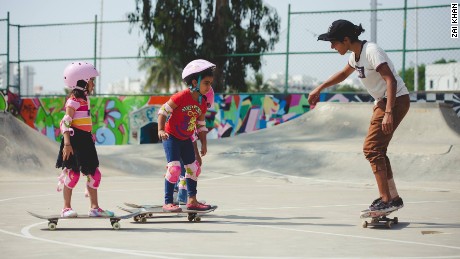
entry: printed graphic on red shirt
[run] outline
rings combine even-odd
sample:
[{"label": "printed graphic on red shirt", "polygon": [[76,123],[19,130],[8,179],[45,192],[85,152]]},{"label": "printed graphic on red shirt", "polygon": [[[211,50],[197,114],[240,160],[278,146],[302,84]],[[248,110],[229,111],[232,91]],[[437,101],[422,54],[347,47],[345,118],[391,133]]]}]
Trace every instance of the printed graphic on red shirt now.
[{"label": "printed graphic on red shirt", "polygon": [[202,100],[200,107],[197,101],[194,100],[189,90],[188,89],[174,95],[171,99],[177,106],[173,111],[169,119],[166,124],[165,131],[177,138],[184,140],[190,138],[194,133],[197,124],[197,120],[204,112],[205,114],[207,109],[206,105],[206,101]]}]

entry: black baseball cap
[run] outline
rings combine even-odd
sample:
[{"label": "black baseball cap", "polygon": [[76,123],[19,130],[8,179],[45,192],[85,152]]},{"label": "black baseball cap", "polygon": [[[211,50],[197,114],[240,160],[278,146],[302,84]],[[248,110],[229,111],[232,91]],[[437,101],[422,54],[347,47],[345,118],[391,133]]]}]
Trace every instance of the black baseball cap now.
[{"label": "black baseball cap", "polygon": [[349,21],[345,20],[335,20],[329,28],[327,33],[326,33],[319,35],[318,40],[327,41],[343,41],[344,37],[347,37],[352,36],[355,32],[355,25]]}]

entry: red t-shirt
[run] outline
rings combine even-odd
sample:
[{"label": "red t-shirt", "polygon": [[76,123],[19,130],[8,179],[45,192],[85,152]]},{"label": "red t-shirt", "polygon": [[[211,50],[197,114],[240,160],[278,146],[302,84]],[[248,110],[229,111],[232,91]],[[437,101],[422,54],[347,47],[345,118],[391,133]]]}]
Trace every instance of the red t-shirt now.
[{"label": "red t-shirt", "polygon": [[185,140],[191,137],[194,133],[197,124],[197,120],[200,115],[205,114],[207,110],[207,106],[205,98],[202,98],[201,104],[200,104],[192,98],[192,94],[188,88],[173,95],[171,99],[177,106],[173,111],[170,116],[165,126],[165,131],[170,134],[179,139]]}]

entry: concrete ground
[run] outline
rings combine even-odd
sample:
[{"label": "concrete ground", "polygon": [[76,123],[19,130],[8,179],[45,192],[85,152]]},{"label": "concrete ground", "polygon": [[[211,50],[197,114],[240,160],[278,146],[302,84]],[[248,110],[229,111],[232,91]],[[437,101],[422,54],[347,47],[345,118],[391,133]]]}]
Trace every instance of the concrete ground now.
[{"label": "concrete ground", "polygon": [[[11,132],[25,132],[26,140],[36,143],[47,142],[46,138],[33,133],[7,116],[2,118],[12,130],[3,127],[0,136],[7,140],[0,152],[0,213],[4,216],[0,222],[0,250],[2,258],[47,258],[51,256],[63,256],[67,258],[121,258],[142,257],[165,258],[460,258],[460,148],[459,121],[447,108],[429,104],[413,105],[407,118],[396,132],[389,153],[399,192],[406,206],[389,216],[399,217],[399,223],[390,229],[379,227],[362,228],[359,214],[378,194],[372,172],[360,150],[372,109],[370,105],[334,104],[323,104],[302,117],[267,130],[209,142],[209,154],[203,158],[203,173],[200,177],[198,198],[219,206],[216,211],[203,217],[201,223],[189,223],[185,217],[175,217],[150,219],[145,223],[137,223],[131,219],[121,220],[121,230],[113,230],[108,220],[96,219],[59,221],[56,231],[48,231],[46,221],[29,216],[26,211],[42,214],[57,214],[62,206],[62,194],[55,191],[58,171],[49,161],[55,156],[57,146],[52,143],[49,156],[35,158]],[[126,213],[116,207],[126,202],[145,204],[162,204],[164,155],[160,144],[138,146],[98,147],[104,177],[99,192],[100,205],[121,215]],[[80,214],[87,213],[89,202],[84,196],[84,182],[80,181],[73,194],[73,208]],[[33,158],[20,161],[40,161],[33,173],[27,162],[15,167],[10,164],[28,156]]]}]

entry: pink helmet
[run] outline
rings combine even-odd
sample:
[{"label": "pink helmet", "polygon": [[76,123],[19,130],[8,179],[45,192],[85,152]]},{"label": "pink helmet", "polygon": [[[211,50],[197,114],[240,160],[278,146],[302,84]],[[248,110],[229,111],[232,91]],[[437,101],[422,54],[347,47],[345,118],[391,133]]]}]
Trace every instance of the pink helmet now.
[{"label": "pink helmet", "polygon": [[184,79],[188,76],[192,74],[198,73],[210,68],[216,67],[216,65],[206,60],[200,59],[196,59],[187,64],[182,73],[182,79]]},{"label": "pink helmet", "polygon": [[77,86],[77,82],[80,80],[83,80],[87,82],[92,78],[100,75],[99,74],[99,73],[93,65],[89,63],[81,61],[77,61],[70,64],[65,68],[64,73],[64,82],[67,87],[71,89],[75,89],[85,90],[80,87]]},{"label": "pink helmet", "polygon": [[211,108],[213,108],[214,104],[214,92],[212,86],[209,91],[205,94],[207,102],[207,105],[208,109]]}]

